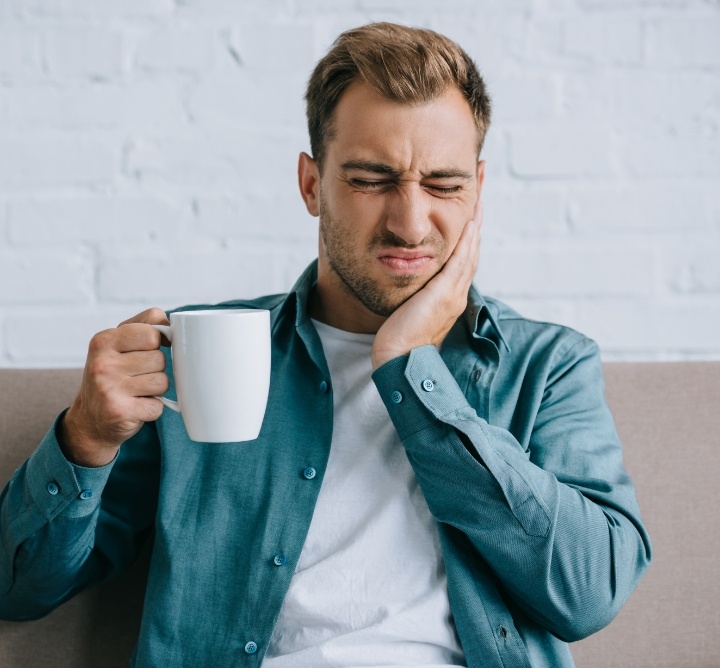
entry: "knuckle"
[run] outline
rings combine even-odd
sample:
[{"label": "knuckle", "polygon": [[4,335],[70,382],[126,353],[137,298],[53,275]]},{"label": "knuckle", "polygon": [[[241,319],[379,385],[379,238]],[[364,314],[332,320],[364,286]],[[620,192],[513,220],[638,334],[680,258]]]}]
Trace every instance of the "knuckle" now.
[{"label": "knuckle", "polygon": [[167,322],[166,312],[162,309],[158,307],[153,307],[145,311],[145,322],[155,324],[161,324]]},{"label": "knuckle", "polygon": [[97,333],[92,337],[89,343],[89,352],[92,354],[96,354],[101,351],[110,346],[114,338],[114,330],[108,329]]},{"label": "knuckle", "polygon": [[97,355],[88,361],[87,366],[87,370],[89,375],[98,386],[106,384],[106,379],[113,374],[113,365],[110,359],[107,355]]},{"label": "knuckle", "polygon": [[108,423],[115,425],[128,421],[128,416],[126,408],[121,402],[115,401],[110,401],[105,408],[105,417]]}]

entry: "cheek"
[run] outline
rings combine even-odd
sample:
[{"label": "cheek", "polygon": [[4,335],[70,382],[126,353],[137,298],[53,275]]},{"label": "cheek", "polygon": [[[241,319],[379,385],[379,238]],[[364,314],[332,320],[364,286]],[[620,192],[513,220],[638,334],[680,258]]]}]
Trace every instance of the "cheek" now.
[{"label": "cheek", "polygon": [[466,224],[472,216],[472,212],[467,213],[467,207],[465,203],[453,200],[438,200],[433,207],[433,218],[438,231],[447,246],[447,254],[449,255],[455,247],[459,239]]}]

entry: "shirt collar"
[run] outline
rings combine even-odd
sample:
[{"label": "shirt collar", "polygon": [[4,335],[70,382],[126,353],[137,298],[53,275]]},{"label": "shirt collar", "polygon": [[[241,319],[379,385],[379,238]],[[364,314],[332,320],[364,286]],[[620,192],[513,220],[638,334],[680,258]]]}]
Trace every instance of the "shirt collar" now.
[{"label": "shirt collar", "polygon": [[[292,306],[295,305],[295,326],[298,328],[305,324],[309,317],[307,311],[310,292],[317,282],[317,260],[315,258],[300,276],[282,304],[278,315],[278,319],[287,313],[291,313]],[[476,339],[483,336],[483,332],[489,324],[496,333],[499,339],[509,352],[510,348],[503,334],[493,311],[474,285],[471,285],[468,297],[468,304],[463,317],[470,331]]]}]

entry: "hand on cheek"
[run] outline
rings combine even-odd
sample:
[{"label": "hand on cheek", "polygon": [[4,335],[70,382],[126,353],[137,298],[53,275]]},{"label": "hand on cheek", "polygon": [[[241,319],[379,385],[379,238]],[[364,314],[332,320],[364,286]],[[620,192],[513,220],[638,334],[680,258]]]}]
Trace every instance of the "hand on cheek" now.
[{"label": "hand on cheek", "polygon": [[466,308],[468,291],[475,275],[479,259],[480,239],[483,212],[481,200],[478,199],[472,219],[466,223],[455,248],[441,271],[390,316],[377,333],[373,347],[372,360],[373,368],[377,368],[391,359],[408,353],[414,348],[429,344],[438,345],[445,337],[454,323]]}]

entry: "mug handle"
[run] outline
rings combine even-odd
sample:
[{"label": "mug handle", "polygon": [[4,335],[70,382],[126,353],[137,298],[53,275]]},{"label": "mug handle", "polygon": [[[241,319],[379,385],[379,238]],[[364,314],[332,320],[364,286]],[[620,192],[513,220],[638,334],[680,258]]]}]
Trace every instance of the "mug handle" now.
[{"label": "mug handle", "polygon": [[[156,398],[160,400],[165,406],[176,412],[181,413],[179,403],[163,396],[157,396]],[[172,330],[170,326],[152,324],[151,326],[160,332],[172,343]]]}]

